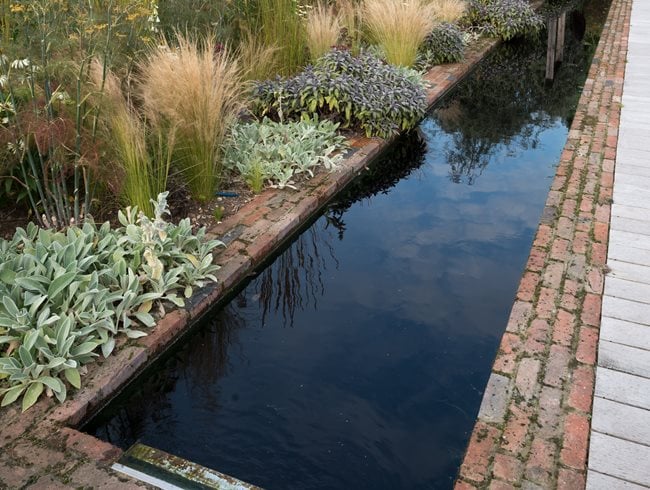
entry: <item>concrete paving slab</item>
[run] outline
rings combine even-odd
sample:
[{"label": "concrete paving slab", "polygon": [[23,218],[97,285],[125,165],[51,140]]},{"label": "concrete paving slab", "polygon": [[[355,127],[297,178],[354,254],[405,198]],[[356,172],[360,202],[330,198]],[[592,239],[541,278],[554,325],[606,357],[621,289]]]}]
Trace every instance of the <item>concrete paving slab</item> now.
[{"label": "concrete paving slab", "polygon": [[624,345],[629,345],[648,350],[650,350],[650,326],[643,325],[609,317],[603,316],[600,329],[600,340],[612,342]]},{"label": "concrete paving slab", "polygon": [[[650,237],[650,220],[635,219],[613,215],[611,219],[611,229],[613,230],[641,234]],[[644,210],[647,214],[648,210]]]},{"label": "concrete paving slab", "polygon": [[643,409],[650,410],[650,380],[646,378],[602,367],[598,367],[596,377],[595,395],[603,398]]},{"label": "concrete paving slab", "polygon": [[634,247],[644,249],[650,249],[650,237],[640,233],[612,229],[609,236],[610,244],[621,243],[631,247]]},{"label": "concrete paving slab", "polygon": [[621,479],[602,474],[592,470],[589,470],[587,474],[587,481],[586,486],[587,490],[644,490],[648,487],[638,485]]},{"label": "concrete paving slab", "polygon": [[650,284],[650,267],[632,263],[624,262],[610,258],[607,264],[609,270],[605,284],[610,277],[612,277],[637,282],[644,284]]},{"label": "concrete paving slab", "polygon": [[643,444],[650,439],[650,412],[645,410],[598,397],[594,399],[592,423],[592,428],[601,433],[638,443]]},{"label": "concrete paving slab", "polygon": [[606,279],[604,289],[604,294],[608,296],[625,299],[642,303],[650,304],[650,284],[644,284],[623,279],[608,276]]},{"label": "concrete paving slab", "polygon": [[608,247],[608,264],[610,260],[616,260],[650,267],[650,250],[646,250],[629,246],[619,243],[610,243]]},{"label": "concrete paving slab", "polygon": [[644,463],[650,460],[650,447],[596,432],[592,432],[589,460],[589,469],[608,475],[642,485],[650,485],[650,465]]},{"label": "concrete paving slab", "polygon": [[603,313],[610,317],[645,325],[650,325],[650,305],[629,300],[610,296],[603,296]]},{"label": "concrete paving slab", "polygon": [[610,369],[631,374],[645,378],[650,380],[650,351],[630,346],[623,345],[601,340],[599,344],[599,350],[598,365]]}]

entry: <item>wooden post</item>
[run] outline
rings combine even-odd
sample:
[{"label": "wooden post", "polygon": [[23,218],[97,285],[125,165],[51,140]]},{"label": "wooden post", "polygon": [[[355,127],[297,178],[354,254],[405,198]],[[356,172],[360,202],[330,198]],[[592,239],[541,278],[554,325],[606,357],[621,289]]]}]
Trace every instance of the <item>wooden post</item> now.
[{"label": "wooden post", "polygon": [[546,66],[546,80],[554,80],[556,55],[557,43],[558,23],[558,19],[550,19],[548,25],[547,55]]},{"label": "wooden post", "polygon": [[563,55],[565,40],[566,14],[566,12],[563,12],[558,19],[557,28],[556,52],[555,57],[555,62],[563,62]]}]

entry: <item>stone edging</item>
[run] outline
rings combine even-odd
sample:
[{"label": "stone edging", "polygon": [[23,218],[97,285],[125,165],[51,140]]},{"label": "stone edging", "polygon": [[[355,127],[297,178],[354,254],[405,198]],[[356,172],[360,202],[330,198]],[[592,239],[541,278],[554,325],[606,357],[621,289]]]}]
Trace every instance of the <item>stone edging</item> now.
[{"label": "stone edging", "polygon": [[456,486],[458,490],[482,488],[499,489],[523,488],[532,489],[553,488],[576,489],[585,488],[588,445],[606,258],[616,150],[632,0],[613,0],[610,9],[546,204],[512,310],[492,371]]},{"label": "stone edging", "polygon": [[[89,367],[89,373],[84,379],[84,387],[59,406],[50,399],[43,399],[23,415],[17,406],[11,406],[0,410],[3,425],[0,429],[0,488],[26,488],[34,484],[34,488],[66,488],[104,484],[118,488],[139,488],[142,484],[120,477],[107,466],[121,456],[123,450],[73,428],[112,398],[128,382],[178,339],[221,298],[240,283],[290,237],[340,190],[357,176],[392,140],[358,137],[350,140],[353,151],[336,172],[319,174],[308,182],[298,191],[268,189],[247,204],[235,215],[210,229],[209,233],[220,237],[228,246],[216,256],[216,262],[222,266],[217,273],[218,283],[203,288],[190,299],[186,308],[173,311],[162,318],[146,337],[130,342],[120,338],[115,354]],[[463,63],[435,66],[424,77],[431,84],[426,96],[429,108],[470,71],[497,45],[499,41],[482,39],[468,49]]]}]

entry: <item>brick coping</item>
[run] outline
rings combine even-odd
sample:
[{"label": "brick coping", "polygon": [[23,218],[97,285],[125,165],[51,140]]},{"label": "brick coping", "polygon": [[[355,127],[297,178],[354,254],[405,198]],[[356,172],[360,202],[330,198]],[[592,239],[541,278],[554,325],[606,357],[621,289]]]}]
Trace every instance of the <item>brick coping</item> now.
[{"label": "brick coping", "polygon": [[[309,181],[298,191],[267,189],[244,206],[237,214],[210,228],[209,233],[221,238],[227,246],[214,257],[221,268],[216,275],[219,281],[196,292],[185,308],[170,312],[150,331],[148,336],[134,341],[119,340],[115,354],[88,367],[90,372],[84,378],[84,386],[59,406],[50,399],[42,399],[24,415],[16,405],[0,409],[3,424],[0,430],[0,488],[47,488],[94,487],[127,489],[144,487],[142,483],[127,479],[111,470],[109,466],[122,455],[121,449],[75,429],[94,412],[103,406],[140,372],[154,361],[169,347],[191,329],[203,315],[243,281],[338,192],[356,177],[379,153],[393,142],[376,138],[355,137],[350,139],[352,149],[339,169],[331,173],[321,173]],[[464,62],[435,66],[424,77],[428,81],[427,100],[429,109],[476,66],[499,42],[492,39],[481,39],[466,50]]]},{"label": "brick coping", "polygon": [[498,489],[585,488],[588,449],[604,277],[607,272],[606,261],[616,153],[632,0],[613,0],[547,200],[546,205],[499,349],[455,487],[459,490],[483,488]]}]

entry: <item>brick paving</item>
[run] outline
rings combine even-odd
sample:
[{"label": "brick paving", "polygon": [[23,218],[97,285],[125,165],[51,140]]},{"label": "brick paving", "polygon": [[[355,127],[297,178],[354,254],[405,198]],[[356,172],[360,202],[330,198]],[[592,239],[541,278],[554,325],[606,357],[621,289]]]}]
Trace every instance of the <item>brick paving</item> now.
[{"label": "brick paving", "polygon": [[616,152],[632,0],[613,0],[546,204],[533,245],[499,349],[456,485],[459,490],[482,488],[585,489],[595,374],[607,252]]},{"label": "brick paving", "polygon": [[[226,242],[226,248],[216,255],[216,262],[223,266],[216,274],[219,282],[204,288],[188,300],[186,308],[167,314],[146,337],[133,341],[119,340],[116,353],[109,358],[88,366],[89,374],[83,378],[84,386],[61,405],[45,397],[26,413],[21,414],[16,405],[0,409],[0,489],[34,489],[79,488],[120,489],[143,488],[147,486],[115,472],[109,467],[123,454],[120,449],[75,429],[86,417],[104,404],[126,383],[180,336],[228,291],[244,280],[276,249],[294,233],[338,191],[363,170],[373,158],[389,145],[390,141],[357,137],[350,140],[353,150],[336,172],[319,174],[297,191],[268,189],[246,205],[235,215],[208,231]],[[426,99],[431,106],[469,72],[498,43],[493,40],[482,40],[467,50],[465,60],[461,63],[434,67],[426,76],[430,84]]]}]

